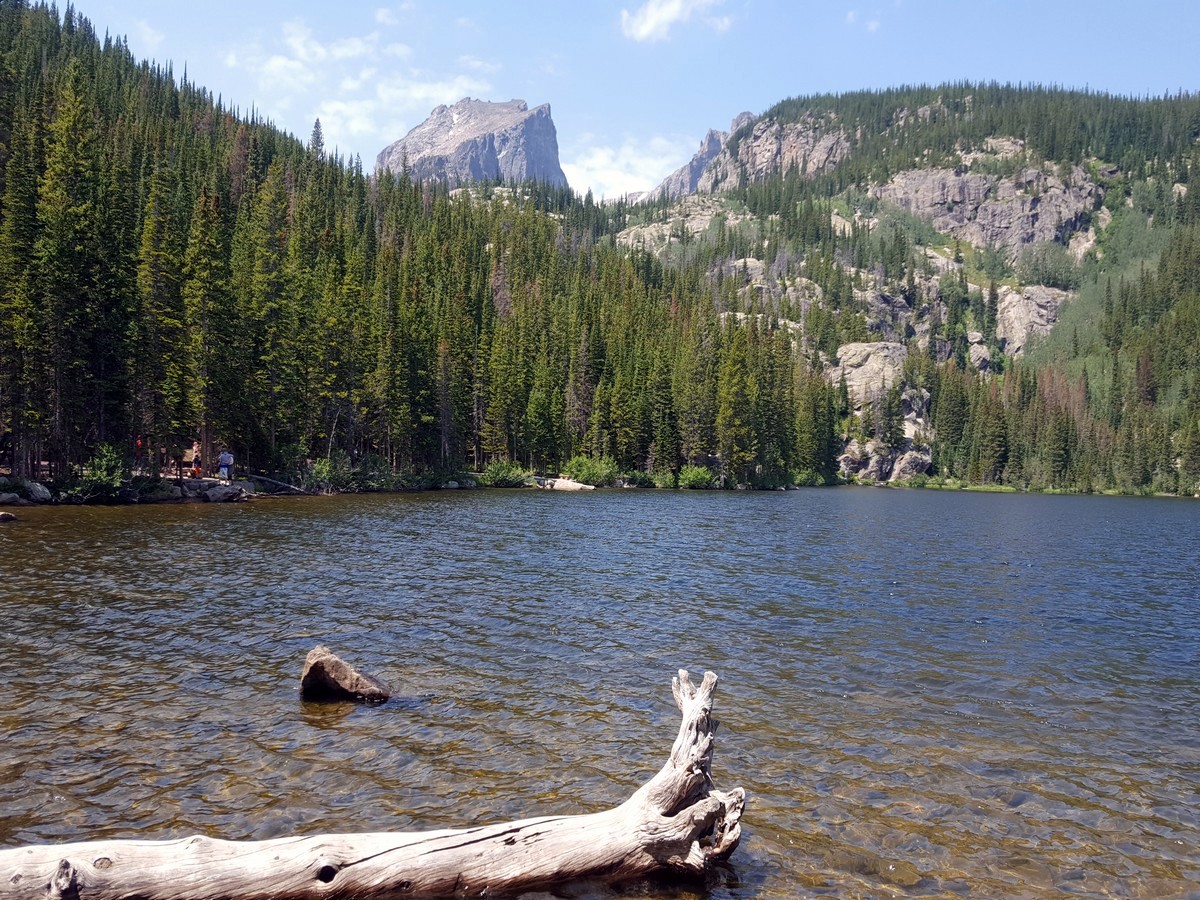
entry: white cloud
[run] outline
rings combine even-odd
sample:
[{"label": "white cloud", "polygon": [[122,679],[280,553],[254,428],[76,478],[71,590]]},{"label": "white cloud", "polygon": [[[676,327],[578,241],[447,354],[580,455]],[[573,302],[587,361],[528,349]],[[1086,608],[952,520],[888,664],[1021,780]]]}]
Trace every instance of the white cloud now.
[{"label": "white cloud", "polygon": [[259,83],[264,90],[271,91],[285,84],[288,88],[310,85],[316,81],[316,75],[312,68],[303,61],[276,53],[255,67]]},{"label": "white cloud", "polygon": [[296,59],[302,62],[315,62],[323,60],[328,55],[325,47],[313,38],[311,29],[305,23],[298,21],[283,22],[284,42]]},{"label": "white cloud", "polygon": [[345,154],[360,153],[371,164],[377,151],[400,137],[438,105],[454,103],[466,96],[486,97],[494,90],[489,79],[501,66],[473,56],[439,59],[432,70],[417,69],[412,63],[417,54],[408,44],[383,41],[378,27],[390,18],[400,18],[408,5],[394,2],[375,11],[374,20],[359,34],[330,34],[315,30],[301,19],[281,23],[274,34],[228,48],[223,58],[226,65],[253,80],[255,97],[242,99],[276,124],[306,138],[314,118],[321,119],[326,145]]},{"label": "white cloud", "polygon": [[449,105],[469,96],[479,96],[492,92],[490,83],[465,75],[457,75],[450,78],[426,80],[402,76],[393,76],[378,83],[375,92],[378,100],[390,109],[420,113],[423,117],[437,105]]},{"label": "white cloud", "polygon": [[[868,33],[876,33],[881,27],[882,23],[879,17],[875,17],[862,22],[862,26]],[[845,21],[847,26],[854,27],[859,24],[859,12],[856,10],[851,10],[846,13]]]},{"label": "white cloud", "polygon": [[331,58],[335,60],[349,60],[370,58],[376,55],[377,35],[372,34],[366,37],[354,37],[337,40],[329,45],[328,52]]},{"label": "white cloud", "polygon": [[627,136],[618,147],[594,144],[591,135],[585,135],[577,143],[581,148],[561,163],[562,167],[573,190],[581,194],[590,189],[597,198],[616,198],[632,193],[650,190],[690,158],[692,150],[688,141],[674,140],[659,136],[643,141]]},{"label": "white cloud", "polygon": [[331,149],[365,145],[378,149],[407,132],[402,119],[383,118],[377,100],[371,98],[358,100],[327,100],[319,103],[314,115],[321,120],[326,143]]},{"label": "white cloud", "polygon": [[375,77],[377,70],[373,67],[367,67],[354,74],[347,75],[340,80],[339,89],[343,94],[353,94],[360,90]]},{"label": "white cloud", "polygon": [[139,54],[149,57],[154,55],[166,35],[156,29],[143,19],[137,19],[133,24],[134,39],[139,49]]},{"label": "white cloud", "polygon": [[464,68],[477,72],[485,74],[494,74],[502,69],[502,65],[495,63],[486,61],[470,55],[465,55],[458,58],[458,64]]},{"label": "white cloud", "polygon": [[[724,0],[647,0],[632,13],[625,9],[621,9],[621,29],[626,37],[639,42],[653,42],[668,39],[672,26],[686,22],[695,14],[721,4]],[[720,31],[728,28],[731,21],[729,17],[707,19],[708,24]]]},{"label": "white cloud", "polygon": [[400,24],[399,18],[391,8],[382,7],[376,9],[374,15],[375,21],[379,24],[387,26],[396,26]]}]

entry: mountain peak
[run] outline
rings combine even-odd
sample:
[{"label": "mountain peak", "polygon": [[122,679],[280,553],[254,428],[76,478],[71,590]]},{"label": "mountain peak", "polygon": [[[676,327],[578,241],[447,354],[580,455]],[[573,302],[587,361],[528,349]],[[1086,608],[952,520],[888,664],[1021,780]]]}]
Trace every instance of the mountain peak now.
[{"label": "mountain peak", "polygon": [[690,161],[671,174],[648,194],[652,197],[661,197],[665,191],[668,199],[672,200],[695,193],[701,176],[711,161],[720,153],[731,134],[755,120],[755,116],[749,112],[742,112],[733,119],[728,132],[710,129],[702,140],[699,148]]},{"label": "mountain peak", "polygon": [[413,180],[443,180],[454,186],[475,181],[498,178],[515,181],[541,180],[556,186],[565,186],[567,182],[559,162],[556,131],[548,103],[530,110],[525,100],[517,99],[501,102],[480,100],[467,97],[450,106],[438,105],[426,120],[383,150],[377,158],[377,169],[400,173],[406,164]]}]

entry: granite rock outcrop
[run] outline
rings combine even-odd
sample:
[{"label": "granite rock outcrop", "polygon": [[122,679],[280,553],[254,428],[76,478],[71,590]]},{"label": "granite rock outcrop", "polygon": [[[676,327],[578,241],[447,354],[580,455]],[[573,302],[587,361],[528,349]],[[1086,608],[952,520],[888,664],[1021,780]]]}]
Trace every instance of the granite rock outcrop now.
[{"label": "granite rock outcrop", "polygon": [[538,180],[557,187],[566,187],[567,180],[559,161],[557,135],[548,103],[530,109],[524,100],[516,99],[506,102],[494,102],[465,98],[451,106],[438,106],[426,120],[383,150],[377,158],[377,169],[397,174],[407,170],[414,181],[444,181],[452,187],[489,179],[515,181]]}]

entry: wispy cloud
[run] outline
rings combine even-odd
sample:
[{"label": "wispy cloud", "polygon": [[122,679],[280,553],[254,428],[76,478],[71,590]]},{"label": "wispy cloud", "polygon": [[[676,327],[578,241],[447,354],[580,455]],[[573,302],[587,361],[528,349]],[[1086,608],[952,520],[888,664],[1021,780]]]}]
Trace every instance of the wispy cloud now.
[{"label": "wispy cloud", "polygon": [[138,19],[134,21],[133,36],[139,55],[153,56],[161,45],[165,37],[164,33],[156,29],[144,19]]},{"label": "wispy cloud", "polygon": [[[283,22],[274,36],[231,48],[225,54],[226,65],[249,74],[257,84],[254,106],[277,123],[303,121],[303,117],[320,118],[327,145],[344,149],[368,147],[371,154],[400,137],[438,105],[454,103],[466,96],[487,96],[493,89],[487,77],[499,69],[494,63],[467,55],[431,71],[412,66],[413,48],[403,43],[384,43],[378,30],[328,39],[315,33],[303,19]],[[318,100],[313,85],[337,84],[338,92],[334,99]],[[375,22],[385,24],[395,16],[396,5],[375,11]],[[307,134],[305,124],[298,133]]]},{"label": "wispy cloud", "polygon": [[376,23],[386,26],[396,26],[400,24],[400,20],[395,11],[389,8],[382,7],[375,10],[374,17]]},{"label": "wispy cloud", "polygon": [[[721,4],[724,0],[646,0],[643,4],[632,12],[626,9],[621,9],[621,29],[626,37],[639,42],[654,42],[668,39],[672,28],[677,25],[688,21],[695,15]],[[727,30],[732,23],[731,16],[705,18],[706,24],[718,31]]]},{"label": "wispy cloud", "polygon": [[[878,10],[875,16],[864,21],[861,21],[861,25],[867,32],[874,33],[880,30],[882,23]],[[860,23],[860,16],[858,10],[853,9],[846,12],[845,21],[848,27],[857,27]],[[900,5],[899,0],[897,0],[896,6]]]},{"label": "wispy cloud", "polygon": [[484,74],[494,74],[498,72],[502,69],[501,65],[497,63],[486,61],[470,55],[463,55],[458,58],[458,64],[462,67],[466,69]]},{"label": "wispy cloud", "polygon": [[375,98],[389,109],[420,114],[423,119],[437,105],[449,105],[468,96],[478,96],[490,93],[491,87],[489,82],[466,75],[458,75],[443,79],[395,76],[377,82]]},{"label": "wispy cloud", "polygon": [[565,152],[562,167],[573,190],[582,194],[590,189],[596,197],[616,198],[632,193],[650,190],[688,159],[692,152],[691,142],[656,136],[644,141],[627,136],[618,147],[592,144],[592,135],[584,135],[576,142],[577,150]]}]

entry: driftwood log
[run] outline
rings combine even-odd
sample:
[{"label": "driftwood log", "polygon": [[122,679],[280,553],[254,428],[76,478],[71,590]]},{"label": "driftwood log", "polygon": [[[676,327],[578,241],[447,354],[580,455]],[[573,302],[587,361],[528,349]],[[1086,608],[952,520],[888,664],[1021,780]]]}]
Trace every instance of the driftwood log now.
[{"label": "driftwood log", "polygon": [[672,690],[683,721],[664,767],[620,806],[587,815],[539,817],[481,827],[423,832],[336,834],[240,842],[197,836],[171,841],[105,840],[0,850],[0,898],[191,900],[226,898],[288,900],[292,898],[489,897],[586,878],[620,881],[656,874],[703,875],[714,863],[729,856],[737,846],[745,795],[740,787],[724,793],[715,789],[709,775],[716,723],[710,715],[717,676],[709,671],[697,687],[681,669]]}]

